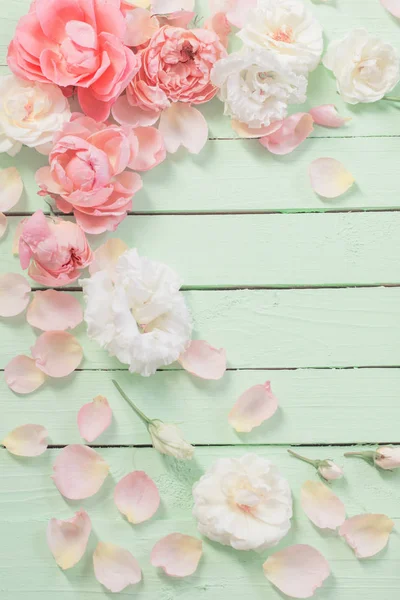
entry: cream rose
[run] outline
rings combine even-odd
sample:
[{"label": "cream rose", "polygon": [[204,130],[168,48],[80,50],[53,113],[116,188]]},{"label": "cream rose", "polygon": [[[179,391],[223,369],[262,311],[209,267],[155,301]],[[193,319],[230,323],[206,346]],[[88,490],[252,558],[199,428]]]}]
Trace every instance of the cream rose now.
[{"label": "cream rose", "polygon": [[394,47],[390,44],[370,35],[365,29],[356,29],[349,33],[345,38],[331,42],[323,60],[324,66],[333,72],[337,81],[337,89],[345,101],[351,104],[375,102],[381,99],[396,86],[400,79],[400,67],[399,56]]}]

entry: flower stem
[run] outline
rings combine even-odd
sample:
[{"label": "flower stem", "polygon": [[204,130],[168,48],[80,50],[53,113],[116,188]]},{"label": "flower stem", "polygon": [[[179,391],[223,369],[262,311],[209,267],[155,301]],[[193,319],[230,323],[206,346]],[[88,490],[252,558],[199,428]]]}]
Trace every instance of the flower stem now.
[{"label": "flower stem", "polygon": [[390,96],[384,96],[383,99],[389,101],[396,102],[400,102],[400,97]]},{"label": "flower stem", "polygon": [[112,382],[126,402],[130,405],[139,417],[144,421],[146,425],[152,424],[152,420],[147,417],[133,402],[125,393],[120,386],[115,380],[112,380]]},{"label": "flower stem", "polygon": [[309,464],[310,464],[316,468],[317,468],[319,461],[310,459],[300,455],[290,449],[286,450],[293,456]]},{"label": "flower stem", "polygon": [[367,461],[374,461],[376,457],[376,452],[374,451],[363,451],[361,452],[348,452],[343,455],[346,457],[351,457],[353,456],[357,457],[362,458]]}]

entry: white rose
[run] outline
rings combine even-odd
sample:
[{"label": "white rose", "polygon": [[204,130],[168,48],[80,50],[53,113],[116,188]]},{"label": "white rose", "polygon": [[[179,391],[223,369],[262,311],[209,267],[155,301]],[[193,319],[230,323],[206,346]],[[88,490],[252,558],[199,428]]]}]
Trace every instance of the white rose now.
[{"label": "white rose", "polygon": [[305,6],[302,0],[259,0],[257,9],[250,11],[246,26],[237,34],[246,46],[252,48],[264,48],[282,56],[291,66],[294,70],[305,71],[313,71],[319,64],[323,49],[323,33],[320,25],[309,8]]},{"label": "white rose", "polygon": [[290,531],[292,512],[292,499],[289,485],[272,463],[254,454],[248,454],[238,459],[223,458],[218,460],[193,488],[194,504],[193,514],[197,518],[199,531],[210,539],[225,545],[229,545],[238,550],[254,550],[261,551],[276,545]]},{"label": "white rose", "polygon": [[128,364],[130,371],[146,376],[154,374],[159,367],[173,363],[186,348],[191,338],[192,326],[190,315],[183,296],[180,291],[181,281],[177,274],[167,266],[138,255],[137,251],[133,248],[120,256],[116,264],[114,278],[105,270],[97,272],[88,279],[81,280],[86,304],[85,317],[88,327],[88,335],[124,364]]},{"label": "white rose", "polygon": [[64,123],[70,119],[71,113],[68,102],[57,85],[25,81],[12,75],[0,76],[0,152],[5,152],[14,157],[20,150],[23,144],[44,154],[48,154],[51,149],[51,144],[54,133],[60,130]]},{"label": "white rose", "polygon": [[258,128],[269,125],[275,121],[280,120],[286,117],[288,104],[304,103],[306,99],[307,80],[304,75],[293,72],[287,64],[283,63],[280,57],[266,50],[253,50],[247,49],[243,52],[233,53],[216,63],[211,74],[212,83],[220,88],[219,97],[225,104],[224,113],[252,128]]},{"label": "white rose", "polygon": [[351,104],[376,102],[393,89],[400,80],[400,65],[398,53],[392,45],[372,36],[365,29],[356,29],[349,33],[345,38],[331,42],[323,60],[324,66],[333,72],[337,80],[337,89],[345,101]]}]

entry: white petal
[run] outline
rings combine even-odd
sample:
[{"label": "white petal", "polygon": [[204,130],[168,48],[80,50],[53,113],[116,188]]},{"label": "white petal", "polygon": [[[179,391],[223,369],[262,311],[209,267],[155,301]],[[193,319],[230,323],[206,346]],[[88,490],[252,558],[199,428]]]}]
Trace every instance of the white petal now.
[{"label": "white petal", "polygon": [[0,171],[0,211],[4,212],[9,210],[17,204],[23,192],[23,183],[20,175],[18,171],[15,167],[10,167]]},{"label": "white petal", "polygon": [[195,108],[183,103],[175,103],[163,112],[160,119],[159,130],[163,136],[166,148],[169,153],[175,153],[181,145],[186,148],[190,153],[197,154],[201,151],[208,139],[208,125],[206,120],[202,114]]}]

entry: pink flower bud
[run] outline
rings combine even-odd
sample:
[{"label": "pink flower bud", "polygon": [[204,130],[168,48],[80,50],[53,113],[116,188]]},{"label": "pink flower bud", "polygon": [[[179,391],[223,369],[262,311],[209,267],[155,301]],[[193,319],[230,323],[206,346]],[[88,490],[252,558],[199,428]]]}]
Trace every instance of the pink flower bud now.
[{"label": "pink flower bud", "polygon": [[325,479],[329,481],[339,479],[343,477],[344,473],[343,469],[332,461],[328,459],[329,460],[322,461],[318,469],[319,474]]},{"label": "pink flower bud", "polygon": [[400,447],[382,446],[384,447],[379,447],[376,451],[375,461],[375,465],[382,469],[386,470],[390,470],[400,468]]}]

